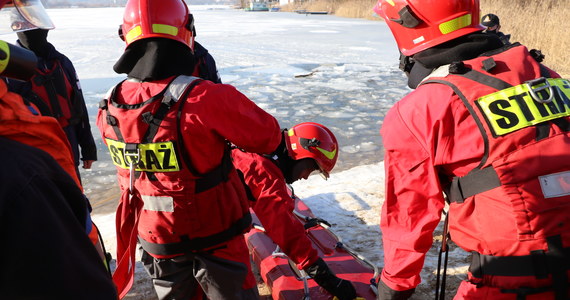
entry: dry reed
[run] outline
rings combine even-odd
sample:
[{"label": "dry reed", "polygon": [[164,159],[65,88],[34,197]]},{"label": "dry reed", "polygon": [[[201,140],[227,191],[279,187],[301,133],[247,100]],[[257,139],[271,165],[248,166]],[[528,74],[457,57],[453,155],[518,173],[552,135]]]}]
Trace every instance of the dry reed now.
[{"label": "dry reed", "polygon": [[517,41],[531,49],[533,48],[541,50],[545,56],[544,64],[565,75],[566,78],[570,77],[570,62],[567,57],[570,47],[570,27],[568,23],[570,16],[570,8],[566,0],[481,0],[481,14],[493,13],[499,16],[501,23],[501,32],[512,34],[511,41]]}]

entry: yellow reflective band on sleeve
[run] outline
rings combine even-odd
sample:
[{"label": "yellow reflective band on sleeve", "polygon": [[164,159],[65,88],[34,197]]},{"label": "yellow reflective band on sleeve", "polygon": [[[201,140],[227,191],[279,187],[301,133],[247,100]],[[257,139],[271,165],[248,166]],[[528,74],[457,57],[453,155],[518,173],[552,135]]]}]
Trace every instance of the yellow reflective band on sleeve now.
[{"label": "yellow reflective band on sleeve", "polygon": [[[554,95],[553,100],[548,103],[541,103],[533,99],[529,91],[528,85],[523,84],[508,88],[480,98],[475,102],[486,119],[491,129],[494,136],[502,136],[520,129],[531,126],[554,119],[562,117],[570,116],[570,82],[565,79],[558,78],[556,79],[547,79],[552,88]],[[549,98],[548,89],[544,89],[536,93],[543,99]]]},{"label": "yellow reflective band on sleeve", "polygon": [[141,26],[137,26],[132,29],[128,31],[129,32],[125,35],[125,39],[127,43],[131,43],[134,39],[138,37],[142,34],[142,30]]},{"label": "yellow reflective band on sleeve", "polygon": [[443,34],[447,34],[460,29],[468,26],[471,25],[472,20],[472,16],[471,14],[467,14],[443,23],[439,25],[440,32]]},{"label": "yellow reflective band on sleeve", "polygon": [[6,57],[5,58],[0,60],[0,74],[2,74],[6,68],[9,62],[10,58],[10,51],[8,43],[7,43],[4,41],[0,40],[0,51],[4,52],[6,55]]},{"label": "yellow reflective band on sleeve", "polygon": [[167,35],[177,36],[178,32],[178,28],[170,25],[160,24],[152,24],[152,29],[154,33],[169,34]]},{"label": "yellow reflective band on sleeve", "polygon": [[[140,158],[140,161],[135,169],[136,171],[155,172],[173,172],[181,170],[178,162],[174,144],[171,140],[167,142],[163,142],[140,144],[138,146]],[[125,156],[125,148],[126,144],[122,142],[106,138],[106,142],[112,159],[114,164],[119,167],[125,169],[129,169],[129,161]]]}]

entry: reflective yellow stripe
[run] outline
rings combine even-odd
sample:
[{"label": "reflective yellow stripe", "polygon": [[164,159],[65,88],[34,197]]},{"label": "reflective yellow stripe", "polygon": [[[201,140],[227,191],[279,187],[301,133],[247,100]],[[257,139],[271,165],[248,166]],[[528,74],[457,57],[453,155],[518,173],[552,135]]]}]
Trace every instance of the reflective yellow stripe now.
[{"label": "reflective yellow stripe", "polygon": [[[287,133],[289,137],[295,136],[294,135],[294,131],[293,129],[289,129]],[[297,144],[295,143],[291,143],[290,145],[292,150],[297,150]]]},{"label": "reflective yellow stripe", "polygon": [[133,40],[142,34],[142,30],[141,26],[136,26],[128,32],[125,36],[126,41],[127,43],[131,43]]},{"label": "reflective yellow stripe", "polygon": [[[549,103],[541,103],[533,99],[530,94],[528,86],[525,84],[518,85],[480,98],[475,102],[487,120],[494,136],[501,136],[523,128],[561,117],[570,116],[570,82],[565,79],[557,78],[559,79],[548,79],[554,94],[554,99]],[[548,98],[548,88],[537,93],[542,100]]]},{"label": "reflective yellow stripe", "polygon": [[393,0],[386,0],[386,2],[392,6],[395,6],[395,2],[394,4]]},{"label": "reflective yellow stripe", "polygon": [[0,74],[3,73],[7,66],[9,62],[10,58],[10,52],[8,43],[5,42],[0,40],[0,51],[4,51],[2,52],[6,53],[6,57],[2,60],[0,60]]},{"label": "reflective yellow stripe", "polygon": [[468,14],[462,16],[443,23],[439,25],[439,28],[442,34],[447,34],[457,30],[468,26],[471,25],[472,17],[471,19],[472,14]]},{"label": "reflective yellow stripe", "polygon": [[[139,144],[138,147],[140,154],[140,161],[135,169],[136,171],[157,172],[172,172],[179,171],[180,168],[175,149],[174,143],[170,141],[166,142],[159,142],[155,143]],[[129,161],[125,156],[125,148],[126,144],[122,142],[106,138],[106,142],[112,159],[114,164],[119,167],[125,169],[129,169]]]},{"label": "reflective yellow stripe", "polygon": [[173,36],[177,36],[178,32],[178,28],[170,25],[160,24],[152,24],[152,29],[154,33],[168,34]]},{"label": "reflective yellow stripe", "polygon": [[328,151],[319,147],[317,147],[315,148],[319,151],[329,159],[331,159],[332,160],[336,154],[337,150],[337,149],[332,150],[334,151]]}]

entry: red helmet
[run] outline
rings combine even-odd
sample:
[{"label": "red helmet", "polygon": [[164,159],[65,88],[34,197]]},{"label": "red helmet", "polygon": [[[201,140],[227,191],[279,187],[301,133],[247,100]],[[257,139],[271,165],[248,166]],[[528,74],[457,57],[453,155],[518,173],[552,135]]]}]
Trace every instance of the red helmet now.
[{"label": "red helmet", "polygon": [[140,40],[148,38],[167,38],[186,44],[192,51],[194,47],[193,20],[186,4],[183,0],[129,0],[126,5],[123,18],[122,31],[127,47],[134,42]]},{"label": "red helmet", "polygon": [[479,23],[479,0],[379,0],[373,10],[385,20],[393,34],[400,50],[406,56],[410,56],[416,53],[464,35],[485,29]]},{"label": "red helmet", "polygon": [[338,158],[338,143],[333,133],[326,127],[320,124],[311,122],[307,122],[294,125],[287,133],[286,144],[289,155],[292,159],[297,160],[305,158],[311,158],[316,161],[322,174],[327,178],[334,167]]}]

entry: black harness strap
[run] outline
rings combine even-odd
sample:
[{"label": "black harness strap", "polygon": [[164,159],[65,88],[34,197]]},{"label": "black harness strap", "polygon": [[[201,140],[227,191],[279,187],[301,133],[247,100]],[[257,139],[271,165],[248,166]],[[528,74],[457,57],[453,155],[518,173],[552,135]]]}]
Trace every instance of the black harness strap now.
[{"label": "black harness strap", "polygon": [[191,162],[190,157],[184,145],[184,136],[181,129],[181,113],[187,98],[195,86],[204,80],[195,77],[181,75],[174,79],[170,84],[164,95],[160,105],[155,114],[147,114],[142,117],[149,125],[149,130],[147,131],[143,140],[146,142],[152,142],[160,126],[160,124],[172,106],[178,101],[182,100],[176,116],[180,149],[182,158],[190,172],[199,178],[196,178],[195,193],[199,193],[212,188],[222,182],[226,182],[229,178],[228,174],[234,168],[231,162],[229,146],[225,149],[221,163],[214,169],[206,173],[201,174],[194,168]]},{"label": "black harness strap", "polygon": [[501,186],[500,180],[495,170],[492,166],[481,169],[475,169],[463,177],[454,177],[449,190],[448,198],[450,202],[463,203],[465,199],[482,192]]},{"label": "black harness strap", "polygon": [[506,89],[512,87],[512,85],[500,79],[483,73],[472,69],[469,69],[468,71],[462,74],[453,74],[455,75],[462,76],[482,84],[486,85],[495,89],[500,90]]},{"label": "black harness strap", "polygon": [[251,214],[248,213],[236,221],[227,229],[218,233],[209,236],[193,238],[191,239],[186,236],[181,237],[181,242],[176,243],[160,244],[149,242],[141,238],[138,239],[145,251],[159,255],[171,255],[198,251],[206,249],[227,241],[236,236],[241,234],[251,226],[252,219]]},{"label": "black harness strap", "polygon": [[545,123],[540,123],[535,125],[536,132],[536,136],[535,140],[538,141],[539,141],[548,137],[550,133],[551,125],[549,122],[543,122]]},{"label": "black harness strap", "polygon": [[[245,189],[246,193],[246,195],[249,201],[256,202],[257,200],[254,196],[251,190],[245,181],[245,179],[244,175],[242,171],[238,169],[236,169],[237,174]],[[240,150],[235,150],[238,151]]]},{"label": "black harness strap", "polygon": [[[221,164],[212,170],[206,173],[200,173],[193,165],[190,159],[190,155],[184,146],[184,137],[181,125],[182,113],[186,101],[183,101],[179,106],[177,114],[178,139],[180,142],[180,150],[185,164],[191,173],[200,178],[196,179],[196,188],[195,193],[199,193],[209,189],[217,185],[222,182],[227,182],[229,172],[233,169],[233,165],[231,162],[230,146],[228,145],[224,151]],[[202,80],[194,80],[190,85],[182,99],[186,99],[189,93],[195,85],[199,84]]]},{"label": "black harness strap", "polygon": [[559,235],[546,238],[549,252],[545,254],[547,258],[547,264],[550,271],[551,271],[554,291],[556,300],[565,300],[568,296],[568,281],[567,270],[570,269],[570,261],[569,248],[563,248],[562,243],[562,237]]},{"label": "black harness strap", "polygon": [[547,78],[551,78],[550,72],[544,65],[539,63],[540,73],[542,77]]},{"label": "black harness strap", "polygon": [[[478,167],[465,176],[454,178],[449,189],[449,202],[463,203],[465,199],[476,194],[487,191],[500,186],[501,184],[496,172],[491,166],[484,169],[479,169],[486,161],[488,154],[488,140],[479,118],[474,118],[482,134],[485,143],[485,152],[480,164]],[[493,88],[497,90],[501,90],[512,87],[512,85],[500,79],[472,69],[463,70],[460,74],[455,72],[453,75],[464,77]],[[540,140],[549,136],[551,123],[555,125],[561,130],[566,132],[570,131],[570,123],[565,118],[552,119],[550,123],[541,123],[536,125],[536,141]],[[421,84],[430,83],[441,83],[450,86],[454,91],[462,100],[472,115],[476,116],[475,112],[465,97],[456,86],[444,80],[432,80],[428,79]],[[491,70],[497,64],[490,58],[483,61],[483,68]],[[551,77],[547,68],[540,64],[540,68],[541,76],[545,78]]]},{"label": "black harness strap", "polygon": [[59,102],[55,85],[54,81],[57,80],[56,75],[59,68],[55,68],[54,74],[41,74],[37,75],[34,79],[34,83],[39,86],[43,86],[45,88],[51,108],[51,116],[57,118],[62,117],[63,113]]},{"label": "black harness strap", "polygon": [[563,300],[567,299],[568,287],[568,282],[567,271],[570,270],[570,248],[563,248],[561,235],[546,238],[548,247],[548,251],[539,250],[531,251],[531,255],[521,256],[507,256],[503,257],[484,255],[476,252],[472,252],[472,259],[469,270],[475,278],[481,278],[485,275],[500,276],[534,276],[538,279],[546,279],[550,274],[552,277],[552,286],[536,288],[523,287],[515,289],[502,289],[502,293],[513,293],[517,294],[517,299],[524,300],[527,295],[535,294],[553,290],[555,295],[555,300]]},{"label": "black harness strap", "polygon": [[124,141],[124,138],[118,126],[118,119],[110,114],[108,113],[107,112],[106,120],[107,124],[109,124],[113,129],[119,141]]},{"label": "black harness strap", "polygon": [[[469,270],[475,278],[481,278],[485,275],[502,276],[534,276],[538,279],[542,279],[547,278],[549,274],[562,273],[570,269],[570,265],[565,258],[570,257],[570,248],[559,249],[555,248],[551,251],[549,243],[549,251],[547,252],[540,250],[536,251],[532,251],[530,255],[520,256],[496,256],[484,255],[473,251]],[[559,264],[553,265],[555,261]]]},{"label": "black harness strap", "polygon": [[462,101],[475,121],[480,131],[482,137],[484,141],[484,153],[480,163],[476,168],[479,168],[484,165],[488,157],[489,153],[489,145],[488,136],[482,123],[480,119],[478,118],[474,108],[470,105],[469,101],[457,86],[448,81],[444,80],[435,80],[430,79],[423,82],[421,84],[430,83],[437,83],[446,85],[453,89],[453,90],[458,96]]},{"label": "black harness strap", "polygon": [[517,295],[517,300],[525,300],[527,296],[547,292],[552,290],[552,287],[544,287],[536,288],[524,287],[520,287],[522,288],[512,289],[501,289],[502,294],[503,293],[512,293]]},{"label": "black harness strap", "polygon": [[144,121],[149,124],[149,128],[142,139],[144,143],[152,142],[157,133],[161,123],[173,105],[182,98],[185,103],[185,99],[193,88],[200,80],[196,77],[182,76],[178,76],[170,83],[166,90],[159,94],[162,98],[162,101],[154,115],[152,113],[148,112],[142,115]]},{"label": "black harness strap", "polygon": [[[465,106],[473,117],[481,133],[484,143],[484,153],[480,163],[476,168],[466,175],[462,177],[454,177],[450,186],[446,191],[449,202],[463,203],[465,199],[478,193],[497,187],[501,185],[495,170],[491,168],[479,169],[487,160],[489,153],[489,145],[488,138],[481,120],[478,118],[473,106],[470,105],[469,101],[457,86],[446,80],[432,79],[428,79],[421,84],[433,83],[437,83],[446,85],[452,88],[453,90],[463,102]],[[453,74],[466,77],[476,81],[486,78],[495,78],[473,70],[469,70],[461,74]],[[497,86],[494,88],[504,88],[505,84],[502,80],[498,82],[490,79],[485,81],[493,82]]]},{"label": "black harness strap", "polygon": [[118,119],[110,114],[108,110],[109,105],[117,106],[118,105],[115,101],[117,87],[121,85],[124,80],[123,80],[112,88],[107,94],[105,99],[101,100],[99,103],[99,109],[104,110],[106,114],[105,118],[106,123],[111,126],[118,140],[124,142],[124,138],[118,126]]},{"label": "black harness strap", "polygon": [[[182,75],[177,77],[162,91],[158,94],[143,102],[133,105],[117,103],[114,99],[116,99],[116,89],[122,82],[116,85],[109,94],[108,100],[104,99],[99,104],[99,108],[107,111],[106,121],[113,129],[119,141],[124,141],[124,138],[120,130],[117,118],[111,115],[108,110],[108,105],[112,105],[118,108],[125,109],[137,109],[161,98],[161,103],[154,114],[149,112],[142,114],[143,121],[149,125],[149,129],[145,133],[142,142],[147,143],[152,142],[158,131],[161,123],[172,107],[177,102],[182,99],[176,116],[179,141],[179,145],[184,145],[180,119],[181,113],[188,96],[195,86],[203,80],[196,77]],[[229,148],[225,149],[221,164],[209,172],[202,174],[197,171],[193,166],[185,147],[179,147],[182,158],[190,172],[197,177],[195,193],[199,193],[207,190],[215,186],[221,182],[225,182],[229,179],[228,174],[233,168],[230,157]],[[154,177],[152,173],[147,172],[151,179]]]},{"label": "black harness strap", "polygon": [[[195,169],[192,164],[188,153],[185,148],[181,146],[184,145],[184,137],[182,133],[181,126],[181,117],[183,108],[186,102],[187,101],[182,101],[178,108],[177,117],[176,115],[177,120],[178,136],[179,144],[181,145],[180,150],[182,154],[183,152],[182,158],[190,172],[196,176],[202,176],[202,174]],[[189,89],[190,90],[202,80],[195,80],[191,85]]]},{"label": "black harness strap", "polygon": [[215,186],[222,182],[227,182],[229,179],[229,172],[233,169],[233,165],[231,161],[230,151],[229,148],[226,148],[223,155],[221,164],[209,172],[206,173],[196,180],[195,193],[200,193],[214,187]]},{"label": "black harness strap", "polygon": [[558,127],[561,131],[568,132],[570,131],[570,122],[565,118],[557,118],[559,119],[555,119],[551,120],[552,123]]}]

